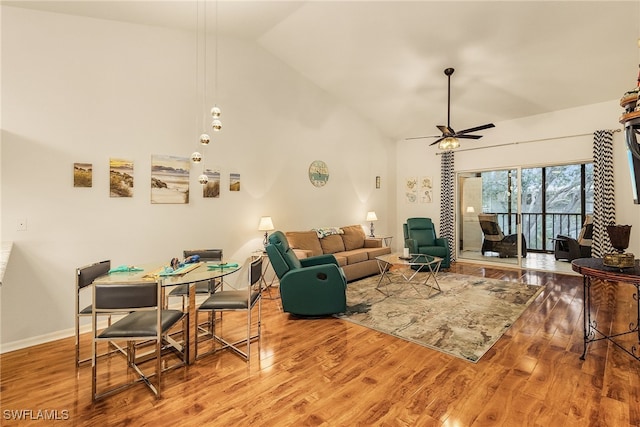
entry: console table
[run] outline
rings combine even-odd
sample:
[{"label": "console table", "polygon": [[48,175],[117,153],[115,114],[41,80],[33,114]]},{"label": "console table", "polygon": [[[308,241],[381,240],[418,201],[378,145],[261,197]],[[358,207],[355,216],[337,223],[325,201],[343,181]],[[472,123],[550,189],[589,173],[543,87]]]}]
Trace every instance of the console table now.
[{"label": "console table", "polygon": [[[640,362],[640,357],[638,345],[640,345],[640,260],[636,260],[634,268],[626,268],[622,269],[605,266],[601,258],[581,258],[572,261],[572,269],[583,276],[584,351],[580,359],[585,360],[588,343],[607,339]],[[601,280],[605,282],[616,282],[636,287],[633,297],[635,301],[635,321],[629,324],[629,330],[621,332],[606,332],[598,329],[596,320],[592,320],[591,311],[592,300],[591,291],[592,280]],[[614,338],[630,334],[636,334],[637,340],[629,349]]]}]

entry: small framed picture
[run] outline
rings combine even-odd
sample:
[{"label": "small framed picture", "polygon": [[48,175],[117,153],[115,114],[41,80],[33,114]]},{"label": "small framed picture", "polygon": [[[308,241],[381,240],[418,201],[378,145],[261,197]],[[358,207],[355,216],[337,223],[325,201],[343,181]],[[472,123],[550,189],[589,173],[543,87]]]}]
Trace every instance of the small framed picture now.
[{"label": "small framed picture", "polygon": [[133,176],[134,164],[133,160],[130,160],[118,158],[109,158],[110,188],[110,197],[133,197],[134,180]]},{"label": "small framed picture", "polygon": [[92,187],[92,163],[74,163],[74,173],[73,178],[74,187]]}]

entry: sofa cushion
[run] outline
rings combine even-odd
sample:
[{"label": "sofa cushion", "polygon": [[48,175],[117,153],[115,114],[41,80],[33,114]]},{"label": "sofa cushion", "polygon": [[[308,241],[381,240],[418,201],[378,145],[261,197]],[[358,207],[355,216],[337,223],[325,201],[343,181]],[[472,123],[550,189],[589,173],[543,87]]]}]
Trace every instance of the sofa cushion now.
[{"label": "sofa cushion", "polygon": [[316,232],[312,230],[307,231],[292,231],[286,232],[286,236],[290,246],[295,249],[300,249],[307,250],[311,251],[311,255],[314,256],[322,255],[323,251],[318,238]]},{"label": "sofa cushion", "polygon": [[356,263],[365,261],[369,259],[368,250],[362,249],[356,249],[356,250],[341,252],[339,255],[346,257],[348,266],[349,265]]},{"label": "sofa cushion", "polygon": [[381,248],[382,246],[382,239],[380,238],[370,238],[366,237],[364,241],[364,248]]},{"label": "sofa cushion", "polygon": [[380,256],[391,253],[391,248],[389,247],[378,247],[380,248],[375,248],[367,249],[367,252],[369,259],[375,259],[375,257]]},{"label": "sofa cushion", "polygon": [[342,237],[339,235],[330,235],[320,239],[319,238],[320,245],[324,254],[332,254],[345,251],[345,247],[344,246]]},{"label": "sofa cushion", "polygon": [[348,251],[364,247],[365,235],[364,231],[360,225],[350,225],[352,226],[342,227],[343,232],[342,239],[344,243],[344,250]]},{"label": "sofa cushion", "polygon": [[343,267],[347,265],[347,257],[340,254],[336,255],[334,253],[334,256],[336,260],[338,263],[339,267]]}]

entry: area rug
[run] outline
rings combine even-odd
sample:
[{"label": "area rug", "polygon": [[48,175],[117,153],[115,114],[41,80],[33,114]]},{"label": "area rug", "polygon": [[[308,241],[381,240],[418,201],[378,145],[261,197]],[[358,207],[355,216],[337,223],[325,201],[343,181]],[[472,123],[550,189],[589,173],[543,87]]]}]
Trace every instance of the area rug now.
[{"label": "area rug", "polygon": [[[350,283],[347,288],[347,313],[337,316],[347,320],[475,363],[482,357],[524,311],[542,290],[541,286],[442,272],[437,277],[442,292],[432,291],[420,284],[392,283],[382,282],[381,288],[387,295],[375,289],[380,276],[374,276]],[[425,273],[419,273],[413,282],[420,280]],[[428,283],[434,283],[432,277]]]}]

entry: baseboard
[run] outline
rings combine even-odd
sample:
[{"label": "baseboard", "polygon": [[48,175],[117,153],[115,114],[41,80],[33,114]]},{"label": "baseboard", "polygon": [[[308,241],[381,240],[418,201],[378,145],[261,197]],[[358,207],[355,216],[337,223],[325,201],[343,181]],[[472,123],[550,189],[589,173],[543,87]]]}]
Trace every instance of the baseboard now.
[{"label": "baseboard", "polygon": [[[71,328],[33,337],[1,344],[0,345],[0,354],[6,353],[50,342],[75,336],[75,328]],[[80,334],[91,332],[92,328],[90,323],[80,325]],[[98,323],[98,329],[104,329],[108,324],[106,320],[105,320]],[[176,309],[181,309],[181,303],[176,302],[171,304],[169,308]]]},{"label": "baseboard", "polygon": [[[58,340],[74,336],[75,334],[75,329],[68,330],[58,331],[47,334],[7,343],[0,345],[0,354],[2,354],[17,350]],[[86,330],[90,332],[90,324]]]}]

